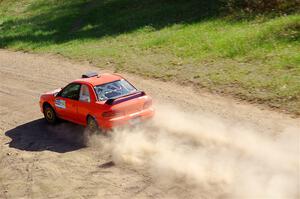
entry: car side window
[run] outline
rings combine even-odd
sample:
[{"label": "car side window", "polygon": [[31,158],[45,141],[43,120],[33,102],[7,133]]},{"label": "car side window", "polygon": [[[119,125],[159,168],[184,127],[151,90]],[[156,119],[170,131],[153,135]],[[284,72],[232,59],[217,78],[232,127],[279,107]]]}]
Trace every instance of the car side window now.
[{"label": "car side window", "polygon": [[90,94],[88,86],[83,84],[81,87],[80,92],[79,101],[88,102],[90,102]]},{"label": "car side window", "polygon": [[70,98],[68,99],[78,100],[79,98],[79,94],[81,85],[79,84],[74,83],[70,84],[61,91],[60,96],[64,98]]}]

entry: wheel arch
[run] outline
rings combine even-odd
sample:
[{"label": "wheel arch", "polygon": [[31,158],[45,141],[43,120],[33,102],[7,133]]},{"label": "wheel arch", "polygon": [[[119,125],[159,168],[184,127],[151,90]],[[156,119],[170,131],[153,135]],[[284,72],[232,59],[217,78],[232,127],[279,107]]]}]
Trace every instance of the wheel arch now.
[{"label": "wheel arch", "polygon": [[44,110],[46,106],[49,106],[53,109],[52,105],[48,102],[46,101],[44,102],[43,103],[43,107],[42,105],[43,109]]},{"label": "wheel arch", "polygon": [[86,125],[88,122],[88,118],[90,117],[95,120],[98,126],[100,125],[98,119],[97,121],[96,117],[89,113],[88,113],[86,117]]},{"label": "wheel arch", "polygon": [[87,122],[89,117],[90,117],[97,121],[95,117],[96,116],[91,115],[93,114],[88,113],[86,117],[86,122]]}]

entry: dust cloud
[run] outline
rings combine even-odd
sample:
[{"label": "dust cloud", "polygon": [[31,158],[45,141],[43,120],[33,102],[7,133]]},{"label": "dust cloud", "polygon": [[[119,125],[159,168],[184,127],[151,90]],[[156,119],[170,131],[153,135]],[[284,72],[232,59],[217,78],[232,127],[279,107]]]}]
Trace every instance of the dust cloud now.
[{"label": "dust cloud", "polygon": [[119,129],[115,130],[110,138],[101,141],[102,147],[111,153],[114,163],[118,165],[127,165],[145,169],[159,186],[168,190],[175,186],[190,192],[189,197],[200,198],[245,198],[295,199],[300,197],[299,190],[299,144],[299,129],[291,128],[273,135],[255,130],[250,125],[226,121],[214,116],[201,113],[187,113],[175,107],[165,105],[161,105],[156,108],[156,115],[152,121],[136,128]]}]

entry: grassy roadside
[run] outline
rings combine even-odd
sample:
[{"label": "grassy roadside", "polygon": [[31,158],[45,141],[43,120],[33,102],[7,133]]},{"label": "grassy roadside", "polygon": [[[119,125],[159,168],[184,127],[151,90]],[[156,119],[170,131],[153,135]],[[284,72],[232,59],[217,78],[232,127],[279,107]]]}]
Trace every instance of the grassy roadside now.
[{"label": "grassy roadside", "polygon": [[74,59],[87,60],[100,67],[113,69],[119,72],[125,71],[145,76],[169,80],[198,87],[204,87],[214,91],[230,94],[246,100],[267,104],[300,115],[300,15],[296,13],[282,16],[258,16],[251,18],[239,19],[227,17],[217,17],[220,1],[200,1],[192,0],[188,2],[177,0],[172,3],[153,0],[148,0],[143,3],[134,0],[94,1],[88,2],[84,0],[49,1],[37,0],[8,1],[4,0],[0,4],[0,47],[35,52],[57,53]]}]

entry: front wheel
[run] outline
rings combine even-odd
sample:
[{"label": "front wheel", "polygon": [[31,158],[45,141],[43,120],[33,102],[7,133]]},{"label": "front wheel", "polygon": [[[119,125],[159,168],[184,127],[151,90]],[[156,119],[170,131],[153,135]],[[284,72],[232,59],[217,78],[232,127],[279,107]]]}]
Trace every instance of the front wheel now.
[{"label": "front wheel", "polygon": [[49,124],[55,124],[57,121],[57,117],[55,112],[53,108],[49,105],[45,105],[44,110],[44,116],[46,120]]}]

